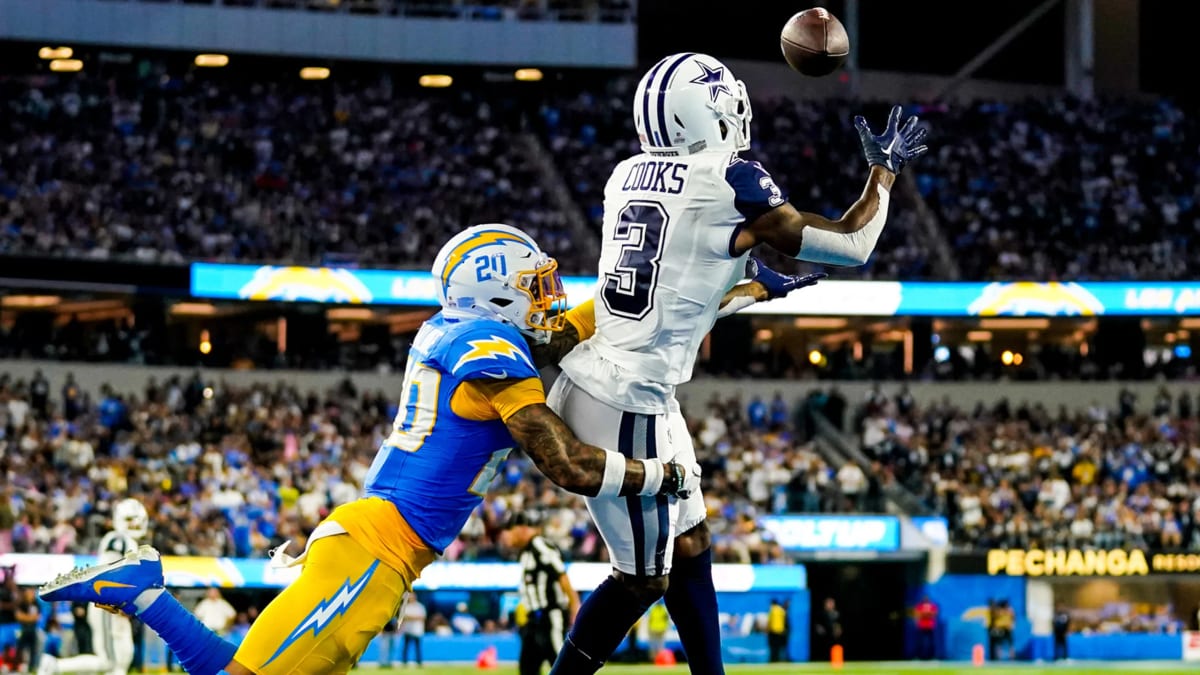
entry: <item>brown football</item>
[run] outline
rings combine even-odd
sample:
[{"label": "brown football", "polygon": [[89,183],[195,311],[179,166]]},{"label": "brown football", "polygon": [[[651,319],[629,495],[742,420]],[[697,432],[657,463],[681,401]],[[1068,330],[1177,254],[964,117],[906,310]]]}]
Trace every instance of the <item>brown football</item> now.
[{"label": "brown football", "polygon": [[785,25],[781,34],[781,48],[786,61],[795,70],[805,75],[818,77],[830,74],[843,64],[849,53],[849,38],[842,23],[826,9],[818,7],[805,10],[793,16]]}]

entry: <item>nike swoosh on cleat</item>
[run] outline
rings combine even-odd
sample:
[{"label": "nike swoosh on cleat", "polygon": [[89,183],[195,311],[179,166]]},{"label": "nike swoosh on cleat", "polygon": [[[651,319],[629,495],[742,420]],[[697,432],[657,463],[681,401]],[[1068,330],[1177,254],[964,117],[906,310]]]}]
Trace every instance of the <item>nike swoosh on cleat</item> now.
[{"label": "nike swoosh on cleat", "polygon": [[111,588],[133,588],[133,585],[104,580],[100,580],[93,583],[93,589],[96,594],[101,594],[104,589]]}]

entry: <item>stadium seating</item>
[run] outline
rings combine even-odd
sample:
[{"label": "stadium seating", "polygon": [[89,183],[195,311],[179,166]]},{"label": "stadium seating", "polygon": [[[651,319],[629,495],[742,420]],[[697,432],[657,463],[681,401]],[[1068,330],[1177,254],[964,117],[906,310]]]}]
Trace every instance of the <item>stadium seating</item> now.
[{"label": "stadium seating", "polygon": [[1157,396],[1150,414],[1135,414],[1132,397],[1123,393],[1114,409],[1097,402],[1050,411],[1039,405],[959,406],[949,400],[922,408],[906,397],[872,396],[860,413],[858,427],[864,448],[932,509],[947,517],[954,545],[983,548],[1055,548],[1200,549],[1200,457],[1194,448],[1197,423],[1192,398],[1186,393],[1174,399],[1165,388]]},{"label": "stadium seating", "polygon": [[[0,128],[6,153],[0,160],[0,253],[70,255],[172,262],[187,260],[327,262],[390,266],[425,265],[447,233],[471,222],[510,221],[529,229],[569,272],[591,272],[595,261],[577,255],[568,235],[568,209],[551,202],[538,167],[515,140],[522,126],[520,105],[502,95],[471,90],[435,95],[402,91],[385,76],[316,87],[295,81],[274,82],[168,75],[164,65],[150,62],[139,78],[123,79],[80,74],[68,80],[33,78],[4,83],[8,109]],[[890,279],[1185,279],[1198,262],[1186,242],[1198,225],[1196,179],[1200,163],[1186,150],[1200,144],[1200,129],[1187,108],[1164,101],[1083,102],[1060,98],[1003,104],[993,102],[911,107],[932,125],[934,154],[913,168],[913,179],[935,222],[921,222],[916,208],[897,208],[869,265],[838,275]],[[863,164],[850,119],[858,112],[881,118],[886,107],[842,101],[759,100],[755,108],[755,143],[748,155],[768,166],[799,208],[835,218],[861,191]],[[564,85],[540,102],[528,128],[539,132],[580,209],[598,227],[604,183],[613,164],[638,150],[628,108],[636,80],[623,76],[594,86]],[[955,252],[950,261],[923,247],[921,230],[940,233]]]}]

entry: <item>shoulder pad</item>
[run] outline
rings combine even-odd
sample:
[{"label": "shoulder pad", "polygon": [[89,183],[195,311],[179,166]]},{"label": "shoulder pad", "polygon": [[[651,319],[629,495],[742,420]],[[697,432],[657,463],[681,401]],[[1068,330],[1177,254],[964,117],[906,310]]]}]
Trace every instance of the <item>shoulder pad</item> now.
[{"label": "shoulder pad", "polygon": [[529,349],[521,333],[511,326],[497,321],[476,320],[459,323],[450,328],[432,356],[445,371],[460,379],[524,379],[539,376]]},{"label": "shoulder pad", "polygon": [[734,192],[734,207],[749,221],[753,221],[763,214],[780,206],[788,199],[786,195],[760,163],[755,161],[747,161],[734,155],[725,171],[725,180]]}]

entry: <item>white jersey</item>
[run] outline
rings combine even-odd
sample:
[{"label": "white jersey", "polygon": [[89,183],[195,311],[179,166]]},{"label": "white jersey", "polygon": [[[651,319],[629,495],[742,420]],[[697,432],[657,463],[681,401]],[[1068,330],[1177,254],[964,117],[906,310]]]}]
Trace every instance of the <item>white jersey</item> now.
[{"label": "white jersey", "polygon": [[136,540],[127,534],[113,530],[107,533],[101,540],[97,550],[98,563],[103,564],[110,563],[120,559],[127,553],[138,548]]},{"label": "white jersey", "polygon": [[676,386],[689,381],[701,343],[713,326],[723,294],[744,277],[746,254],[733,256],[732,244],[742,224],[784,203],[784,195],[758,163],[745,161],[730,153],[705,152],[679,157],[641,154],[617,164],[605,188],[603,237],[595,302],[596,334],[565,357],[560,366],[576,384],[595,397],[621,409],[642,414],[661,414],[671,408]]}]

